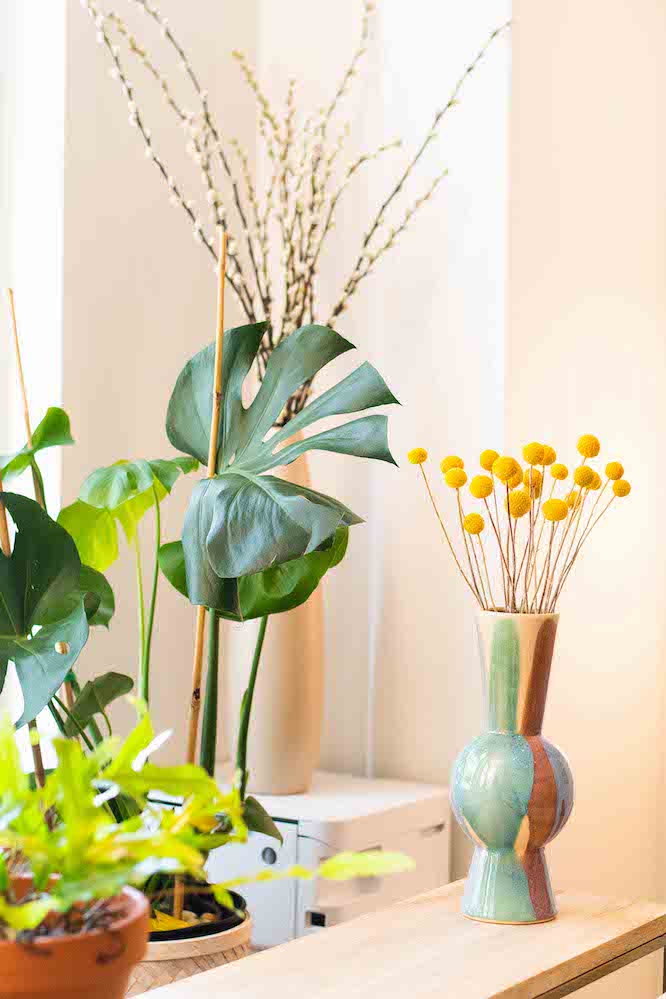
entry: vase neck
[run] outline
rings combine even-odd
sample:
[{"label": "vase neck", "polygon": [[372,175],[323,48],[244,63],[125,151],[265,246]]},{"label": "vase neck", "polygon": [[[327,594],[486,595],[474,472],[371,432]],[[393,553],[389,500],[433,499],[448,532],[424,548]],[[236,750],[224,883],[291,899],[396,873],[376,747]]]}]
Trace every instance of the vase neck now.
[{"label": "vase neck", "polygon": [[558,619],[556,615],[509,615],[481,613],[477,620],[480,652],[487,697],[487,723],[488,730],[525,735],[537,735],[541,733],[553,651]]}]

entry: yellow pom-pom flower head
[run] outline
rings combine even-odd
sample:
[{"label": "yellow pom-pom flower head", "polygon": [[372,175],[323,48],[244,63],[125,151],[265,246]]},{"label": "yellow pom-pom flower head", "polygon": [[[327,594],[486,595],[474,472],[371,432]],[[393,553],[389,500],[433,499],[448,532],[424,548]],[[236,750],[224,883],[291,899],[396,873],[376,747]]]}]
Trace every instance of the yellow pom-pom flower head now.
[{"label": "yellow pom-pom flower head", "polygon": [[484,530],[485,524],[483,517],[477,513],[471,513],[465,516],[463,523],[464,530],[471,535],[479,535]]},{"label": "yellow pom-pom flower head", "polygon": [[428,459],[428,453],[426,449],[419,447],[410,450],[407,456],[409,462],[416,465],[422,464]]},{"label": "yellow pom-pom flower head", "polygon": [[614,481],[621,479],[624,474],[624,467],[620,462],[615,461],[607,463],[605,470],[607,478]]},{"label": "yellow pom-pom flower head", "polygon": [[567,503],[563,500],[555,498],[547,499],[543,504],[542,509],[543,516],[546,520],[552,522],[558,522],[566,519],[569,510]]},{"label": "yellow pom-pom flower head", "polygon": [[453,467],[446,472],[444,477],[447,485],[452,488],[459,489],[463,487],[467,481],[467,475],[464,470],[458,467]]},{"label": "yellow pom-pom flower head", "polygon": [[544,465],[544,446],[537,442],[533,442],[526,445],[523,449],[523,456],[528,465]]},{"label": "yellow pom-pom flower head", "polygon": [[574,470],[574,482],[578,487],[588,489],[594,480],[594,470],[590,467],[585,465],[581,465]]},{"label": "yellow pom-pom flower head", "polygon": [[507,483],[510,489],[515,489],[522,485],[523,481],[523,472],[519,465],[517,466],[515,473],[510,477]]},{"label": "yellow pom-pom flower head", "polygon": [[470,487],[470,491],[473,497],[477,499],[485,499],[493,493],[494,487],[492,479],[486,475],[477,475],[471,480]]},{"label": "yellow pom-pom flower head", "polygon": [[626,480],[620,479],[613,482],[612,488],[615,495],[620,498],[628,496],[631,491],[631,484]]},{"label": "yellow pom-pom flower head", "polygon": [[533,498],[538,498],[541,496],[543,481],[542,473],[537,469],[533,467],[525,470],[523,477],[523,483],[528,490],[530,491]]},{"label": "yellow pom-pom flower head", "polygon": [[551,467],[550,471],[553,478],[557,480],[561,481],[565,480],[568,476],[569,472],[568,467],[562,463],[554,463]]},{"label": "yellow pom-pom flower head", "polygon": [[491,472],[495,461],[499,456],[498,452],[491,449],[487,449],[482,452],[480,456],[480,466],[486,471]]},{"label": "yellow pom-pom flower head", "polygon": [[445,474],[451,469],[455,468],[464,469],[464,461],[459,457],[451,454],[443,459],[440,464],[440,468],[443,474]]},{"label": "yellow pom-pom flower head", "polygon": [[507,456],[503,456],[495,459],[492,466],[492,472],[501,482],[506,483],[520,471],[520,467],[514,458]]},{"label": "yellow pom-pom flower head", "polygon": [[582,495],[581,491],[572,490],[566,497],[566,502],[570,508],[576,510],[579,506],[582,501]]},{"label": "yellow pom-pom flower head", "polygon": [[601,478],[595,470],[593,473],[593,480],[589,487],[590,490],[597,491],[600,489],[602,482]]},{"label": "yellow pom-pom flower head", "polygon": [[524,489],[515,489],[509,493],[508,502],[508,509],[510,514],[514,519],[518,519],[527,514],[531,506],[531,500],[528,492]]},{"label": "yellow pom-pom flower head", "polygon": [[544,445],[544,453],[543,466],[550,466],[556,461],[557,457],[556,451],[552,447],[548,445]]},{"label": "yellow pom-pom flower head", "polygon": [[600,443],[597,437],[591,434],[585,434],[580,437],[577,444],[577,450],[583,457],[587,459],[596,457],[600,451]]}]

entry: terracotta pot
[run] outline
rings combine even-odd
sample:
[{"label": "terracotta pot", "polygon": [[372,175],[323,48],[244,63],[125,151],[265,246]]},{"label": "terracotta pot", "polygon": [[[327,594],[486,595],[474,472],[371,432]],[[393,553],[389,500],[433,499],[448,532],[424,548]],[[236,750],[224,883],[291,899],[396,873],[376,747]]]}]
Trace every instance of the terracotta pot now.
[{"label": "terracotta pot", "polygon": [[0,996],[5,999],[121,999],[126,995],[131,971],[142,959],[146,951],[149,933],[149,907],[144,895],[128,887],[118,900],[119,916],[110,929],[69,936],[39,939],[30,945],[8,942],[0,943]]},{"label": "terracotta pot", "polygon": [[516,924],[542,922],[555,918],[556,908],[543,847],[561,831],[573,807],[573,780],[568,762],[559,749],[541,735],[558,615],[479,612],[476,620],[487,701],[487,729],[461,752],[454,766],[451,796],[456,818],[476,846],[464,892],[463,911],[468,917],[484,921]]},{"label": "terracotta pot", "polygon": [[[248,747],[249,790],[255,793],[272,794],[294,794],[308,791],[319,759],[324,707],[324,641],[322,588],[321,583],[307,602],[291,611],[275,615],[269,619],[255,691]],[[227,753],[234,759],[242,697],[247,685],[259,622],[253,621],[240,625],[228,624],[225,637],[227,695],[225,699],[225,731],[228,736]],[[307,487],[311,486],[307,458],[304,454],[290,465],[278,467],[272,473],[288,481]],[[301,439],[300,434],[290,439],[289,443]]]}]

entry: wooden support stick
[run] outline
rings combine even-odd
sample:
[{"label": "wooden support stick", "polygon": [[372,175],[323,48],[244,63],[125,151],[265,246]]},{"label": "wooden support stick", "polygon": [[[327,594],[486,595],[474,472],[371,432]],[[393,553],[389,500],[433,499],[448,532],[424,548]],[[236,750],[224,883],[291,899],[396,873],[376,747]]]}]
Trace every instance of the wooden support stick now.
[{"label": "wooden support stick", "polygon": [[[220,246],[218,266],[217,326],[215,345],[215,358],[213,400],[207,474],[210,479],[216,475],[219,425],[222,401],[222,380],[224,325],[224,301],[227,248],[227,234],[220,226],[219,231]],[[207,609],[203,606],[197,606],[192,685],[188,723],[187,752],[187,762],[191,764],[195,763],[201,703],[201,692],[206,615]],[[181,919],[184,905],[184,885],[182,877],[177,876],[174,885],[173,914],[175,918]]]},{"label": "wooden support stick", "polygon": [[[7,288],[7,294],[9,303],[16,360],[22,399],[24,421],[28,446],[32,448],[32,435],[27,392],[22,361],[18,332],[13,289]],[[31,469],[36,500],[45,510],[45,499],[40,478],[33,465]]]},{"label": "wooden support stick", "polygon": [[[13,288],[8,288],[7,293],[9,304],[16,360],[22,399],[24,420],[28,446],[32,448],[32,435],[27,392],[22,362],[18,332]],[[35,773],[35,779],[38,786],[43,788],[45,781],[45,773],[37,724],[34,719],[28,723]],[[31,468],[35,498],[41,507],[45,509],[45,499],[40,476],[33,464]],[[7,530],[6,512],[3,504],[4,529],[0,526],[0,533],[4,534]]]},{"label": "wooden support stick", "polygon": [[[224,304],[227,245],[227,234],[220,227],[220,244],[218,276],[217,323],[215,347],[215,358],[213,400],[207,474],[210,479],[216,475],[219,425],[222,401],[222,382],[224,323]],[[187,763],[194,763],[196,758],[196,749],[201,701],[201,690],[206,610],[202,605],[197,610],[191,699],[189,712],[187,754]]]}]

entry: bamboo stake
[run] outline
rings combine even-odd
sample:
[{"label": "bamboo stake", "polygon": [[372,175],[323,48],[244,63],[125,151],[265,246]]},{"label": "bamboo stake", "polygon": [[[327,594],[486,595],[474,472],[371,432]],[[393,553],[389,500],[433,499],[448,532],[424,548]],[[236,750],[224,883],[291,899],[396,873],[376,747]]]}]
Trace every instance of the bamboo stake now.
[{"label": "bamboo stake", "polygon": [[[32,436],[27,394],[19,342],[13,288],[7,288],[7,295],[9,303],[13,336],[23,407],[23,412],[28,446],[32,448]],[[35,779],[38,786],[43,788],[45,781],[45,773],[37,724],[34,719],[28,723],[35,774]],[[35,497],[40,506],[45,510],[45,499],[40,476],[31,462],[31,468]],[[3,504],[2,511],[2,518],[4,524],[0,531],[2,535],[3,553],[7,555],[10,550],[5,508]],[[7,551],[4,546],[6,538],[7,544]],[[0,481],[0,491],[2,486]]]},{"label": "bamboo stake", "polygon": [[[219,226],[220,249],[218,259],[217,327],[216,331],[215,350],[213,400],[207,474],[208,479],[216,475],[219,423],[222,401],[222,389],[224,325],[224,301],[227,248],[227,233]],[[201,704],[201,689],[204,651],[204,639],[207,609],[203,606],[197,606],[194,655],[192,677],[192,689],[189,712],[187,746],[187,763],[191,764],[195,763]],[[177,876],[174,883],[173,916],[178,919],[182,918],[185,897],[184,882],[182,876]]]},{"label": "bamboo stake", "polygon": [[[215,358],[213,401],[207,476],[212,479],[216,473],[219,422],[222,402],[222,380],[224,321],[224,290],[227,249],[227,234],[220,227],[220,248],[218,270],[217,324]],[[201,690],[206,612],[206,608],[200,605],[197,609],[192,684],[188,726],[187,763],[195,763],[199,718],[201,706]]]}]

